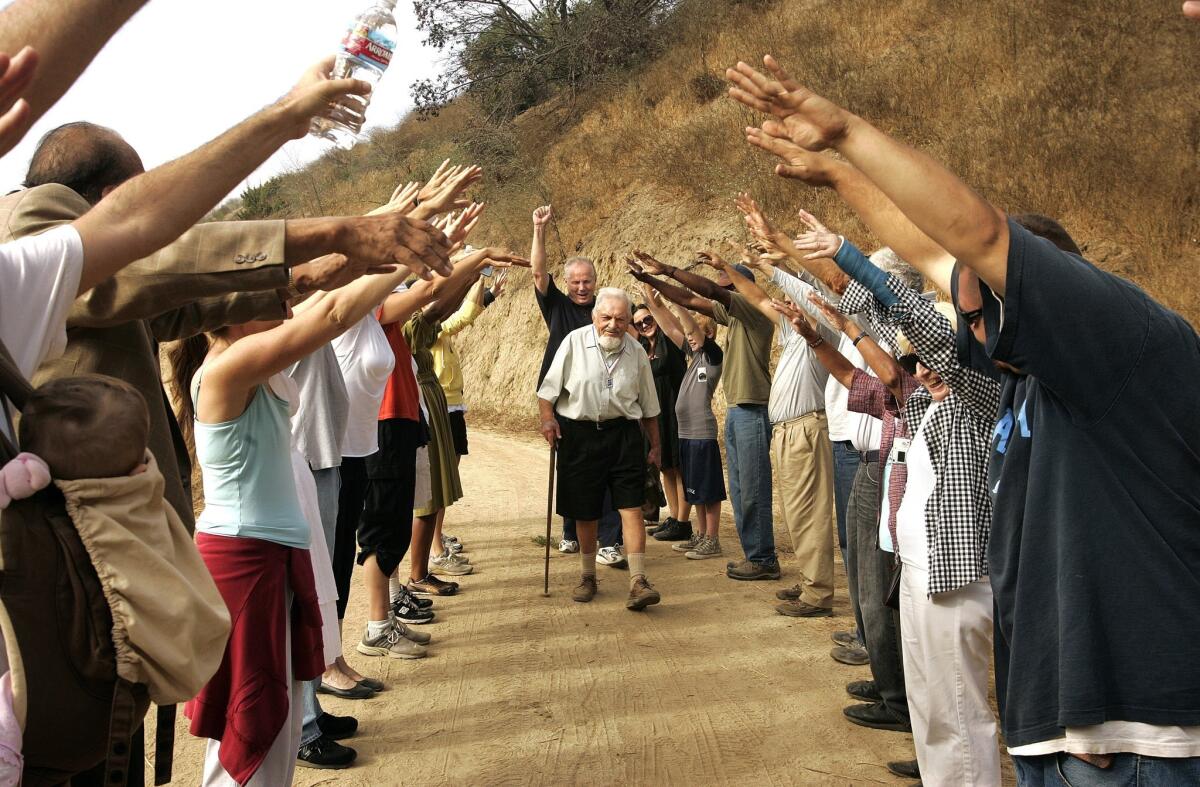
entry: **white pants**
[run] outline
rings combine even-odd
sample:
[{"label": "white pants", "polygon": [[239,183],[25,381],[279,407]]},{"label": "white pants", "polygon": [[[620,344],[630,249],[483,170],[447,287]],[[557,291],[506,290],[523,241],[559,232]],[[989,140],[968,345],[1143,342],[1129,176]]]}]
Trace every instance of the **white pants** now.
[{"label": "white pants", "polygon": [[[285,612],[286,670],[288,683],[291,687],[289,699],[289,714],[262,763],[245,787],[286,787],[292,784],[301,738],[304,712],[303,691],[304,683],[293,679],[291,636],[291,616]],[[237,782],[225,771],[219,760],[220,741],[209,739],[207,743],[202,782],[202,787],[237,787]],[[290,610],[293,593],[289,588],[286,593],[285,610]]]},{"label": "white pants", "polygon": [[900,590],[901,634],[905,680],[916,752],[923,784],[932,787],[987,787],[1001,784],[996,722],[988,703],[989,669],[992,656],[993,622],[993,595],[987,577],[956,590],[927,597],[928,572],[904,565]]}]

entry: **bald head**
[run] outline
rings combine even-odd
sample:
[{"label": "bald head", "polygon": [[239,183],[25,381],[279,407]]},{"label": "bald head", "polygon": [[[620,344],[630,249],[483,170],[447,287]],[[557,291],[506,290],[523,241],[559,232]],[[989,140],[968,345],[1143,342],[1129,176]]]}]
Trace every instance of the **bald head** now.
[{"label": "bald head", "polygon": [[144,170],[140,157],[115,131],[92,123],[76,122],[57,127],[42,137],[33,155],[24,184],[29,188],[52,183],[69,187],[94,206],[106,193]]}]

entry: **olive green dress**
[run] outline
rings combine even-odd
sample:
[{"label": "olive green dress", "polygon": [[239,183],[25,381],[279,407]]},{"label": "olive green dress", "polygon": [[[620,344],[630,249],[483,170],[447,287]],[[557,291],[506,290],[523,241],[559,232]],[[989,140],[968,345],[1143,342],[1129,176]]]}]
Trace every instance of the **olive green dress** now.
[{"label": "olive green dress", "polygon": [[436,377],[431,349],[441,330],[441,323],[432,323],[419,311],[404,326],[403,333],[418,367],[417,378],[428,414],[430,424],[431,438],[428,448],[432,496],[427,507],[419,507],[413,512],[417,516],[429,516],[461,499],[463,494],[449,418],[447,401],[442,387]]}]

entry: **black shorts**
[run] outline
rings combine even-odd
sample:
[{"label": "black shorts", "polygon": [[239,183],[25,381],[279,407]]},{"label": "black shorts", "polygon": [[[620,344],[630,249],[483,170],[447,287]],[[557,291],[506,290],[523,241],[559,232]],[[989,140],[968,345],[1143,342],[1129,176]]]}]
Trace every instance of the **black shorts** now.
[{"label": "black shorts", "polygon": [[461,457],[469,454],[468,447],[467,427],[464,411],[451,411],[448,413],[453,443],[456,454]]},{"label": "black shorts", "polygon": [[574,421],[559,416],[562,435],[557,456],[558,486],[556,511],[560,516],[583,521],[598,520],[601,516],[606,492],[610,492],[613,509],[641,508],[644,497],[645,455],[641,430],[637,421],[620,419],[604,423],[600,429],[595,422]]},{"label": "black shorts", "polygon": [[366,459],[367,484],[365,506],[359,521],[357,536],[359,547],[357,562],[361,566],[369,555],[374,554],[380,570],[389,575],[396,569],[407,552],[411,539],[416,477],[416,458],[420,435],[420,423],[404,419],[388,419],[378,423],[379,451]]},{"label": "black shorts", "polygon": [[679,440],[680,460],[686,502],[693,504],[709,504],[726,500],[726,491],[719,445],[716,440],[681,439]]}]

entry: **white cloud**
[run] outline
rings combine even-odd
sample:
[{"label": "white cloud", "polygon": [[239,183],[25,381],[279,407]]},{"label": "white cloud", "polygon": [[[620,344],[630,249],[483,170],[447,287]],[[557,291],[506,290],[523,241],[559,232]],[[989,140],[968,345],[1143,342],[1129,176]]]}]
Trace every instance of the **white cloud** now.
[{"label": "white cloud", "polygon": [[[148,169],[188,152],[232,126],[287,91],[307,66],[335,50],[348,23],[370,4],[370,0],[151,0],[109,43],[66,95],[36,124],[24,141],[0,160],[0,189],[7,191],[21,182],[37,140],[48,130],[67,122],[83,120],[111,127],[123,135],[140,154]],[[396,53],[388,71],[376,87],[368,115],[367,128],[394,125],[411,106],[408,87],[416,79],[431,75],[436,69],[437,53],[422,46],[422,36],[415,28],[409,1],[400,0],[395,11],[399,29]],[[246,181],[251,185],[317,157],[331,144],[308,137],[289,143]],[[42,68],[53,68],[53,63],[43,58]]]}]

